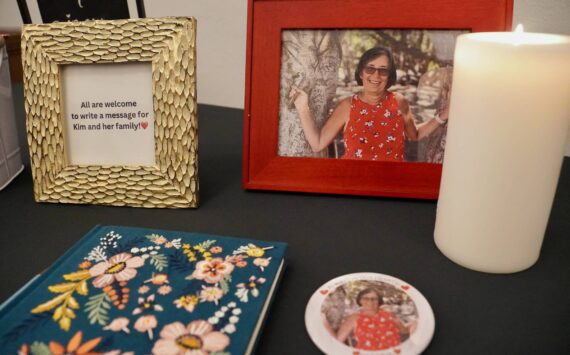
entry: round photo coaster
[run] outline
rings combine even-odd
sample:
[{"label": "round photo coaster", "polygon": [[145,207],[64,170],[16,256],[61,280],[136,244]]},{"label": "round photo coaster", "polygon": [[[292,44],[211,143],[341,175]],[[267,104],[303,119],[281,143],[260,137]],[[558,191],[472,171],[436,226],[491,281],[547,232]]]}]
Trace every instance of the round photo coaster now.
[{"label": "round photo coaster", "polygon": [[355,273],[338,277],[324,284],[313,294],[308,303],[305,314],[305,325],[312,340],[320,350],[327,354],[344,354],[357,355],[420,354],[428,345],[434,335],[435,323],[433,311],[424,296],[410,284],[394,277],[377,273]]}]

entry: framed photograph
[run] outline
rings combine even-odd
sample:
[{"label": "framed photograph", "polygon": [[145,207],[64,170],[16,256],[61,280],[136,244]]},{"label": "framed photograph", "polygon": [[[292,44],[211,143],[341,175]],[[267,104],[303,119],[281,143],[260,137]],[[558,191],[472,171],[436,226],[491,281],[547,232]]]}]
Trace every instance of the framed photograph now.
[{"label": "framed photograph", "polygon": [[17,0],[22,19],[24,24],[39,23],[45,23],[70,21],[99,20],[127,19],[132,18],[145,18],[144,0]]},{"label": "framed photograph", "polygon": [[191,18],[162,18],[133,20],[66,22],[25,26],[22,35],[25,108],[27,116],[27,133],[34,184],[35,199],[39,202],[49,202],[144,207],[164,207],[181,208],[198,206],[197,128],[195,20]]},{"label": "framed photograph", "polygon": [[470,32],[511,30],[513,0],[472,0],[459,4],[443,0],[430,1],[406,0],[398,2],[363,0],[345,1],[249,0],[243,166],[243,186],[248,189],[276,190],[431,199],[437,199],[446,137],[448,111],[453,74],[453,56],[456,36]]}]

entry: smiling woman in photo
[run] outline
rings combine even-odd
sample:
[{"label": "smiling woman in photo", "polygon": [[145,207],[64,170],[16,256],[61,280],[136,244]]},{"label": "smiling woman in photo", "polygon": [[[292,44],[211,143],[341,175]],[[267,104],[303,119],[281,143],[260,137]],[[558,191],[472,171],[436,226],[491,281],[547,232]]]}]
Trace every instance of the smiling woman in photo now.
[{"label": "smiling woman in photo", "polygon": [[340,342],[348,342],[349,345],[357,349],[370,350],[381,350],[390,348],[401,344],[401,334],[409,333],[411,329],[403,325],[399,318],[386,309],[382,309],[383,301],[379,292],[372,288],[366,288],[358,293],[356,300],[359,310],[345,319],[338,330],[336,337]]},{"label": "smiling woman in photo", "polygon": [[447,120],[448,114],[447,109],[438,117],[420,124],[416,125],[410,106],[405,98],[400,94],[387,91],[396,81],[396,70],[394,60],[390,50],[383,47],[376,47],[366,51],[361,57],[355,72],[355,79],[358,85],[362,85],[362,91],[340,102],[322,128],[318,128],[309,107],[309,98],[307,93],[297,86],[293,86],[289,94],[299,115],[304,134],[314,152],[318,152],[326,148],[335,138],[342,128],[344,135],[345,154],[342,159],[355,159],[389,161],[404,161],[405,139],[415,141],[420,140],[426,137]]}]

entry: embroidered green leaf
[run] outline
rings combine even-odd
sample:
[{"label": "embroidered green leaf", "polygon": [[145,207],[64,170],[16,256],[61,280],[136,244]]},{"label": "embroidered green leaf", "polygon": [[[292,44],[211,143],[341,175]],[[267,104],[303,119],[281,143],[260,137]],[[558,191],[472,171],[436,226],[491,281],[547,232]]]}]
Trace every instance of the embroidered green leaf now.
[{"label": "embroidered green leaf", "polygon": [[251,248],[255,248],[255,245],[251,244],[246,245],[248,246],[240,246],[238,249],[234,250],[232,254],[235,255],[245,253]]},{"label": "embroidered green leaf", "polygon": [[107,259],[104,248],[100,247],[102,246],[98,246],[89,252],[89,253],[86,259],[92,261],[98,262],[107,260]]},{"label": "embroidered green leaf", "polygon": [[232,279],[231,275],[226,275],[224,279],[219,282],[219,284],[224,294],[226,294],[230,291],[230,287],[229,284],[231,283]]},{"label": "embroidered green leaf", "polygon": [[219,283],[220,287],[223,292],[223,294],[227,294],[229,291],[229,286],[226,280],[221,280]]},{"label": "embroidered green leaf", "polygon": [[62,277],[65,277],[63,278],[69,281],[78,281],[87,279],[91,276],[89,272],[89,270],[81,270],[72,273],[66,274]]},{"label": "embroidered green leaf", "polygon": [[52,353],[49,348],[45,343],[35,341],[30,347],[30,351],[32,355],[52,355]]},{"label": "embroidered green leaf", "polygon": [[73,290],[75,288],[76,284],[72,282],[67,282],[69,283],[62,283],[54,285],[49,286],[48,288],[51,292],[56,293],[62,293]]},{"label": "embroidered green leaf", "polygon": [[70,293],[71,292],[67,292],[62,294],[61,294],[54,298],[46,302],[41,304],[34,308],[31,312],[34,313],[40,313],[51,310],[64,301]]},{"label": "embroidered green leaf", "polygon": [[110,300],[106,293],[99,293],[101,294],[94,295],[89,298],[85,305],[85,310],[88,314],[88,318],[91,324],[97,323],[102,326],[106,325],[109,318],[107,309],[111,308],[110,307]]},{"label": "embroidered green leaf", "polygon": [[163,271],[168,265],[168,261],[167,257],[163,254],[157,254],[155,255],[150,255],[150,264],[155,266],[154,267],[158,270],[156,271]]},{"label": "embroidered green leaf", "polygon": [[216,240],[208,240],[199,244],[198,247],[200,247],[204,249],[208,249],[209,248],[214,244],[216,243]]},{"label": "embroidered green leaf", "polygon": [[160,235],[156,234],[152,234],[144,236],[149,240],[153,242],[157,239],[161,237]]}]

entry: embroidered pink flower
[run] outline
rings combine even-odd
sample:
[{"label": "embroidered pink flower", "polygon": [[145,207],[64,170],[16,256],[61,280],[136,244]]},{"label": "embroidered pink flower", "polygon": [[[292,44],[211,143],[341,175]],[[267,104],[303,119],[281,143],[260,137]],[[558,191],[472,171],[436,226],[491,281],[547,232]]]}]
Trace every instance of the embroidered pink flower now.
[{"label": "embroidered pink flower", "polygon": [[129,320],[128,318],[124,317],[120,317],[115,319],[111,322],[111,323],[103,328],[103,330],[110,330],[114,332],[124,331],[124,332],[128,333],[130,332],[128,328]]},{"label": "embroidered pink flower", "polygon": [[137,273],[136,269],[144,265],[144,259],[138,256],[134,257],[128,253],[121,253],[111,257],[108,261],[100,262],[89,269],[89,273],[95,278],[93,281],[93,285],[98,288],[102,288],[111,284],[115,281],[126,281],[135,277]]},{"label": "embroidered pink flower", "polygon": [[164,244],[164,243],[168,242],[166,238],[163,236],[159,236],[157,237],[153,240],[153,244],[154,243],[158,245]]},{"label": "embroidered pink flower", "polygon": [[135,322],[134,327],[138,332],[144,333],[146,332],[151,340],[153,339],[153,329],[157,327],[157,320],[155,316],[153,315],[144,315],[146,316],[142,316]]},{"label": "embroidered pink flower", "polygon": [[155,285],[162,285],[166,283],[169,283],[167,274],[155,274],[153,273],[151,278],[143,282],[146,283],[152,283]]},{"label": "embroidered pink flower", "polygon": [[218,287],[210,287],[202,286],[202,290],[199,297],[201,302],[213,302],[217,305],[218,304],[218,300],[222,298],[223,294],[223,290]]},{"label": "embroidered pink flower", "polygon": [[254,259],[253,264],[257,266],[263,271],[264,271],[264,268],[268,266],[270,263],[271,257],[267,258],[258,258]]},{"label": "embroidered pink flower", "polygon": [[138,293],[140,294],[144,294],[148,292],[149,292],[150,288],[148,286],[144,285],[138,288]]},{"label": "embroidered pink flower", "polygon": [[226,262],[235,263],[245,260],[247,257],[246,255],[238,254],[239,255],[235,255],[229,256],[229,255],[225,257]]},{"label": "embroidered pink flower", "polygon": [[215,246],[211,247],[209,251],[214,254],[221,253],[223,251],[222,247],[218,246]]},{"label": "embroidered pink flower", "polygon": [[209,261],[205,260],[200,261],[196,264],[196,268],[192,275],[195,279],[203,280],[208,283],[214,284],[222,280],[234,270],[234,265],[229,262],[227,262],[220,258],[215,258]]},{"label": "embroidered pink flower", "polygon": [[28,355],[29,353],[29,347],[26,343],[22,344],[18,351],[17,355]]},{"label": "embroidered pink flower", "polygon": [[213,331],[212,325],[203,320],[194,320],[185,327],[181,322],[176,322],[166,325],[160,333],[161,339],[156,342],[152,350],[153,354],[168,355],[183,355],[187,354],[198,355],[206,355],[212,352],[218,352],[224,350],[229,344],[230,340],[228,336],[218,331]]},{"label": "embroidered pink flower", "polygon": [[159,287],[157,292],[162,295],[166,295],[170,293],[172,291],[172,287],[168,285],[163,285]]}]

